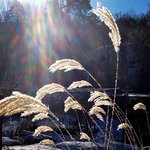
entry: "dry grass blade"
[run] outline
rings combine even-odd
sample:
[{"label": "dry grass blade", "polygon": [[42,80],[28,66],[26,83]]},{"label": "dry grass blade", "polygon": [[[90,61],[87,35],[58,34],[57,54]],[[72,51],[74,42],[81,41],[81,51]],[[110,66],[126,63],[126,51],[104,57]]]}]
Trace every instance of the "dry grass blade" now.
[{"label": "dry grass blade", "polygon": [[80,132],[80,139],[82,139],[91,140],[91,139],[86,133],[82,132]]},{"label": "dry grass blade", "polygon": [[75,69],[80,70],[84,70],[84,69],[80,63],[74,60],[70,59],[61,59],[63,60],[58,60],[53,64],[49,67],[49,71],[53,73],[57,71],[58,70],[64,70],[64,72],[70,71]]},{"label": "dry grass blade", "polygon": [[65,106],[64,111],[65,113],[71,109],[78,110],[82,110],[82,106],[76,101],[75,101],[70,97],[69,97],[65,100],[64,105],[65,103],[64,108]]},{"label": "dry grass blade", "polygon": [[55,131],[53,129],[47,126],[41,126],[37,128],[37,130],[36,128],[34,133],[33,136],[37,136],[41,134],[42,132],[46,132],[51,131],[49,132]]},{"label": "dry grass blade", "polygon": [[107,100],[103,100],[95,102],[95,106],[112,106],[112,102],[111,102]]},{"label": "dry grass blade", "polygon": [[68,90],[74,89],[77,88],[86,87],[84,86],[90,87],[88,86],[92,87],[92,86],[89,82],[82,80],[81,81],[77,81],[72,83],[68,88]]},{"label": "dry grass blade", "polygon": [[138,103],[134,105],[133,109],[136,110],[140,109],[146,111],[146,106],[142,103]]},{"label": "dry grass blade", "polygon": [[90,99],[89,97],[88,102],[94,102],[92,101],[97,102],[101,100],[105,100],[110,99],[108,95],[102,92],[96,91],[92,92],[91,91]]},{"label": "dry grass blade", "polygon": [[26,112],[27,114],[40,113],[40,112],[45,113],[52,114],[52,113],[49,109],[49,108],[44,105],[44,104],[33,97],[29,96],[25,94],[22,94],[18,92],[15,92],[15,95],[14,92],[13,93],[14,95],[10,96],[5,98],[0,101],[0,116],[8,115],[12,115],[18,113],[24,113]]},{"label": "dry grass blade", "polygon": [[40,114],[35,115],[33,119],[32,118],[32,122],[34,122],[38,120],[43,120],[41,119],[49,118],[48,114],[46,113],[47,114],[43,113],[38,113]]},{"label": "dry grass blade", "polygon": [[118,125],[118,129],[116,130],[123,129],[131,129],[132,127],[127,123],[122,123]]},{"label": "dry grass blade", "polygon": [[47,94],[52,94],[58,92],[64,92],[65,90],[66,89],[62,86],[58,84],[54,83],[50,84],[44,86],[37,91],[36,96],[35,98],[40,100]]},{"label": "dry grass blade", "polygon": [[38,144],[45,145],[55,145],[54,141],[47,139],[45,139],[39,142],[41,143]]},{"label": "dry grass blade", "polygon": [[110,11],[99,3],[97,3],[97,9],[93,11],[108,27],[111,31],[109,34],[110,37],[114,46],[115,51],[117,52],[121,49],[119,47],[121,43],[121,39],[118,27],[115,21],[115,20],[112,15]]},{"label": "dry grass blade", "polygon": [[96,115],[98,119],[102,120],[103,122],[104,120],[101,114],[99,113],[106,114],[104,110],[102,108],[94,106],[94,107],[91,108],[89,112],[89,115]]}]

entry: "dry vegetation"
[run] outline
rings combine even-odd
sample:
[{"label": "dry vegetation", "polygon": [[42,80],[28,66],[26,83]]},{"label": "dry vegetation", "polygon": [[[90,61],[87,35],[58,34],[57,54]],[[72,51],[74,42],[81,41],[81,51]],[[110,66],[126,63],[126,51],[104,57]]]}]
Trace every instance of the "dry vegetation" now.
[{"label": "dry vegetation", "polygon": [[[97,8],[94,12],[109,28],[111,32],[109,34],[110,37],[114,46],[114,49],[117,55],[117,64],[115,86],[114,95],[114,99],[110,98],[105,91],[100,92],[95,90],[96,91],[92,92],[87,102],[94,103],[92,107],[87,111],[79,102],[69,91],[69,90],[77,88],[88,87],[95,88],[88,82],[83,80],[74,82],[70,85],[67,89],[61,85],[55,83],[49,84],[44,86],[38,90],[35,97],[30,96],[23,94],[19,92],[13,92],[11,96],[5,98],[0,101],[0,116],[12,115],[17,113],[21,113],[21,116],[26,116],[34,114],[32,121],[34,122],[38,120],[42,120],[42,119],[51,117],[52,116],[57,120],[56,125],[62,134],[60,126],[69,134],[71,140],[76,144],[76,140],[66,128],[64,124],[60,121],[58,117],[55,116],[49,108],[42,103],[42,99],[44,98],[46,94],[52,94],[58,92],[67,92],[68,96],[64,103],[64,112],[66,113],[71,109],[75,111],[78,123],[80,134],[80,139],[82,139],[90,141],[95,142],[95,138],[92,132],[91,126],[86,117],[85,118],[86,121],[90,130],[90,136],[82,130],[78,114],[79,110],[83,115],[87,115],[98,128],[100,128],[101,133],[105,136],[105,142],[107,149],[113,149],[112,142],[113,144],[112,129],[112,124],[114,117],[115,113],[120,121],[120,125],[118,125],[118,130],[123,129],[131,145],[136,149],[138,149],[138,147],[142,147],[142,142],[134,130],[127,117],[119,108],[115,101],[116,97],[116,92],[118,76],[118,70],[119,52],[120,48],[121,40],[118,28],[116,23],[112,15],[108,9],[98,4]],[[78,62],[74,60],[68,59],[63,59],[57,61],[49,67],[49,72],[53,73],[59,70],[63,70],[66,72],[76,69],[81,71],[85,71],[96,83],[102,91],[101,86],[91,74]],[[45,126],[39,126],[35,131],[32,136],[37,136],[45,132],[55,132],[51,127]],[[94,119],[93,116],[94,114],[98,119],[102,121],[106,120],[106,129],[104,132]],[[137,103],[133,108],[134,110],[141,109],[146,112],[146,116],[147,115],[146,106],[141,103]],[[50,144],[55,145],[53,141],[49,139],[46,139],[40,142],[40,144]],[[110,122],[108,122],[108,112],[111,111],[112,113]],[[107,107],[107,113],[105,110],[102,106]],[[149,129],[149,121],[147,116],[148,129]]]}]

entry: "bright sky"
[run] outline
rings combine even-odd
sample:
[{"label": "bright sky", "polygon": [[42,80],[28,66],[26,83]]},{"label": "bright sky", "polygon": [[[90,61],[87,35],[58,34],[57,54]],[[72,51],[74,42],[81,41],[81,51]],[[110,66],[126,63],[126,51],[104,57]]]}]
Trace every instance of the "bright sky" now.
[{"label": "bright sky", "polygon": [[[147,12],[148,8],[148,3],[150,6],[150,0],[91,0],[91,4],[93,8],[96,8],[96,2],[98,1],[104,6],[108,8],[113,14],[121,12],[123,13],[130,12],[130,13],[135,12],[135,14],[138,14],[136,15]],[[29,3],[34,7],[35,5],[35,8],[40,7],[41,7],[41,5],[47,0],[17,0],[20,1],[22,3]],[[12,0],[0,0],[2,2],[7,2]]]},{"label": "bright sky", "polygon": [[[150,4],[150,0],[99,0],[100,3],[104,6],[108,8],[113,14],[121,12],[124,13],[129,12],[133,12],[134,10],[135,14],[137,14],[138,16],[138,14],[147,12],[148,8],[148,4]],[[91,5],[94,7],[96,7],[96,4],[97,0],[91,0]]]}]

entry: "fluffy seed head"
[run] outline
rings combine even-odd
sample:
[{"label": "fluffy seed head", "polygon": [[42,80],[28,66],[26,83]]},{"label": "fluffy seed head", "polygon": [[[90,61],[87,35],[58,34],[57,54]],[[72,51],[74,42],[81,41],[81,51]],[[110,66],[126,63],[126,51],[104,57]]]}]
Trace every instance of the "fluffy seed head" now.
[{"label": "fluffy seed head", "polygon": [[46,113],[40,113],[36,115],[35,115],[33,119],[32,118],[32,122],[34,122],[38,120],[43,120],[41,119],[49,118],[48,114]]},{"label": "fluffy seed head", "polygon": [[78,62],[74,60],[70,59],[61,59],[63,60],[58,60],[53,64],[49,67],[49,71],[53,73],[57,71],[58,70],[64,70],[64,72],[67,72],[75,69],[80,70],[84,70],[83,66]]},{"label": "fluffy seed head", "polygon": [[64,92],[65,90],[66,89],[62,86],[58,84],[54,83],[50,84],[44,86],[37,91],[36,96],[35,98],[40,100],[47,94],[52,94],[58,92]]},{"label": "fluffy seed head", "polygon": [[118,125],[118,129],[116,130],[123,129],[131,129],[132,127],[127,123],[122,123]]},{"label": "fluffy seed head", "polygon": [[56,144],[52,141],[53,140],[45,139],[39,142],[41,143],[38,144],[45,145],[54,145]]},{"label": "fluffy seed head", "polygon": [[81,81],[77,81],[72,83],[68,88],[68,90],[74,89],[77,88],[86,87],[84,86],[90,87],[88,86],[92,87],[92,86],[89,82],[82,80]]},{"label": "fluffy seed head", "polygon": [[41,113],[39,112],[51,114],[53,113],[49,110],[49,108],[44,105],[44,104],[33,97],[29,96],[25,94],[23,94],[19,92],[13,92],[13,95],[9,96],[5,98],[0,101],[0,116],[8,115],[12,115],[18,113],[22,113],[22,117],[23,116],[29,115],[35,113]]},{"label": "fluffy seed head", "polygon": [[64,109],[65,113],[71,109],[78,110],[82,110],[82,106],[76,101],[75,101],[70,97],[69,97],[65,100],[64,105],[65,103],[64,107],[66,107]]},{"label": "fluffy seed head", "polygon": [[97,9],[93,11],[108,27],[111,31],[109,34],[109,35],[114,46],[115,51],[118,52],[119,52],[120,48],[119,48],[121,43],[121,39],[118,27],[116,23],[114,18],[111,13],[106,7],[100,5],[102,4],[98,3],[97,4]]},{"label": "fluffy seed head", "polygon": [[36,128],[34,133],[33,136],[37,136],[41,134],[42,132],[46,132],[51,131],[49,132],[55,131],[53,129],[47,126],[41,126],[37,128],[37,130]]},{"label": "fluffy seed head", "polygon": [[85,139],[89,141],[90,140],[92,139],[85,133],[84,132],[80,132],[80,139]]},{"label": "fluffy seed head", "polygon": [[136,110],[140,109],[146,111],[146,106],[142,103],[138,103],[134,105],[133,109]]},{"label": "fluffy seed head", "polygon": [[106,114],[104,110],[105,109],[100,108],[102,107],[97,107],[95,106],[91,108],[89,112],[89,114],[92,114],[99,113],[99,112],[103,114]]},{"label": "fluffy seed head", "polygon": [[104,121],[103,116],[99,113],[106,114],[104,110],[100,107],[95,106],[91,108],[89,112],[89,115],[96,115],[96,117],[102,121]]},{"label": "fluffy seed head", "polygon": [[90,99],[89,97],[88,102],[94,102],[92,101],[97,102],[101,100],[105,100],[110,99],[108,95],[102,92],[96,91],[92,92],[91,91]]}]

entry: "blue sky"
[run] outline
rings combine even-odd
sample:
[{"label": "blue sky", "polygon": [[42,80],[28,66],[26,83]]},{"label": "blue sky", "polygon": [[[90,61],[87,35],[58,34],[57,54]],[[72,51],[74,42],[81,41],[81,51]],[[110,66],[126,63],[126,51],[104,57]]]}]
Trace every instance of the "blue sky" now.
[{"label": "blue sky", "polygon": [[[121,12],[123,13],[130,12],[132,13],[133,12],[138,15],[139,14],[147,12],[148,8],[148,4],[150,4],[150,0],[99,0],[100,3],[104,6],[108,8],[113,14]],[[91,0],[91,5],[94,7],[96,7],[96,4],[97,0]]]}]

